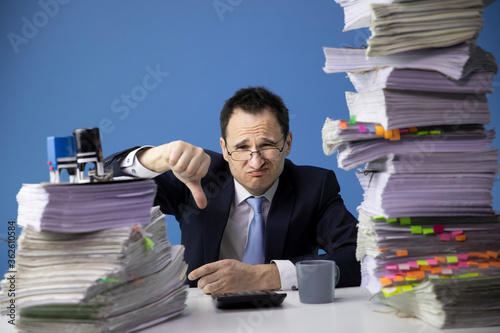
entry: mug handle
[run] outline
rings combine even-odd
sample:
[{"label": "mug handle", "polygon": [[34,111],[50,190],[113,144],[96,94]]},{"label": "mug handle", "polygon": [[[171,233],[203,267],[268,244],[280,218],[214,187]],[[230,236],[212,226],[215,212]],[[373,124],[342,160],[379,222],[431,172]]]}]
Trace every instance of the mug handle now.
[{"label": "mug handle", "polygon": [[338,284],[340,277],[340,271],[339,267],[335,264],[336,273],[335,284],[336,285]]}]

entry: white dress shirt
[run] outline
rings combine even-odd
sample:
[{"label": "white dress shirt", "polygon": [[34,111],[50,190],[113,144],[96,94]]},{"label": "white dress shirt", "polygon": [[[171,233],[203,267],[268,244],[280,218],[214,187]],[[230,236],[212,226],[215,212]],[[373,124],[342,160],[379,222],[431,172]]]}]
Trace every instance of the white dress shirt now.
[{"label": "white dress shirt", "polygon": [[[235,192],[223,238],[221,243],[219,259],[235,259],[241,261],[246,248],[249,227],[254,214],[250,206],[245,200],[252,195],[240,184],[234,179],[235,188]],[[122,171],[135,177],[150,178],[154,178],[160,174],[143,167],[136,157],[136,153],[140,150],[151,146],[144,146],[130,152],[120,164]],[[281,283],[281,289],[286,290],[297,289],[297,280],[295,264],[288,260],[272,260],[276,265],[279,271]],[[277,189],[279,180],[277,180],[263,196],[268,200],[263,202],[263,212],[264,222],[266,223],[272,200]]]}]

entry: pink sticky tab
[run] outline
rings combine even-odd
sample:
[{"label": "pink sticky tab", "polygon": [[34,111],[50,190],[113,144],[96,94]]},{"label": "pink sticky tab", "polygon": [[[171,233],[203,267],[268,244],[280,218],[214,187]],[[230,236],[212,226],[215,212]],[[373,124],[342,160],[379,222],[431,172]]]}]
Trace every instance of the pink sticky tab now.
[{"label": "pink sticky tab", "polygon": [[468,254],[457,254],[457,258],[460,260],[467,260],[468,258]]},{"label": "pink sticky tab", "polygon": [[460,261],[458,264],[459,267],[465,267],[465,268],[469,267],[469,265],[467,261]]},{"label": "pink sticky tab", "polygon": [[400,131],[399,129],[400,133],[409,133],[409,129],[400,129]]},{"label": "pink sticky tab", "polygon": [[419,266],[418,263],[416,262],[418,261],[409,261],[408,264],[410,268],[417,268],[418,270]]},{"label": "pink sticky tab", "polygon": [[384,277],[390,279],[392,280],[395,279],[396,275],[394,274],[390,275],[388,275]]},{"label": "pink sticky tab", "polygon": [[454,237],[458,235],[463,234],[463,231],[454,231],[451,233],[452,237]]},{"label": "pink sticky tab", "polygon": [[441,234],[439,238],[441,239],[439,240],[446,241],[450,241],[451,239],[451,235],[449,234],[444,233],[442,234]]},{"label": "pink sticky tab", "polygon": [[360,132],[366,132],[366,130],[365,126],[362,125],[358,125],[359,131]]},{"label": "pink sticky tab", "polygon": [[398,270],[398,269],[397,265],[387,265],[386,268],[388,270]]},{"label": "pink sticky tab", "polygon": [[429,265],[436,265],[438,264],[437,260],[433,259],[428,259],[427,262]]},{"label": "pink sticky tab", "polygon": [[453,269],[457,269],[460,267],[457,265],[448,265],[447,268],[453,270]]},{"label": "pink sticky tab", "polygon": [[434,225],[433,228],[434,229],[434,233],[443,233],[444,231],[444,225]]}]

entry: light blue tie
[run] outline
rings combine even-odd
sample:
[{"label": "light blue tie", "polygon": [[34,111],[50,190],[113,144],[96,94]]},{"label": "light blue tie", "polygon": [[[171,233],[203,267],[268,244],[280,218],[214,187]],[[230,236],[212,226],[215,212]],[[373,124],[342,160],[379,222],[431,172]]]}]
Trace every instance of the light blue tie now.
[{"label": "light blue tie", "polygon": [[262,202],[267,199],[264,197],[253,198],[255,197],[250,197],[246,200],[252,208],[254,212],[254,216],[250,224],[248,236],[247,246],[245,252],[243,256],[243,262],[250,264],[263,264],[265,260],[265,228],[264,221],[262,213]]}]

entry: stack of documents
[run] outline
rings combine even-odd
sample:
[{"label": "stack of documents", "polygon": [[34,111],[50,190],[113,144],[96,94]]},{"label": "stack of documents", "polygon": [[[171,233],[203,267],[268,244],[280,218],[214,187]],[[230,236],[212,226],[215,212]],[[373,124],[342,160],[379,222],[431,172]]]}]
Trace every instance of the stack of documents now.
[{"label": "stack of documents", "polygon": [[[16,317],[15,322],[16,328],[24,332],[66,332],[70,329],[82,332],[123,332],[136,331],[176,316],[184,312],[187,293],[185,281],[187,265],[184,261],[184,246],[171,246],[166,233],[165,218],[158,207],[152,207],[156,187],[152,179],[82,184],[58,184],[24,185],[18,195],[19,207],[19,220],[24,222],[18,241],[15,261],[1,282],[0,304],[7,304],[13,300],[10,290],[12,273],[16,275],[15,294]],[[2,305],[1,314],[8,314],[8,308]]]},{"label": "stack of documents", "polygon": [[500,216],[492,208],[491,191],[498,168],[499,149],[491,147],[496,131],[485,128],[491,119],[486,95],[492,93],[492,80],[498,69],[494,56],[474,44],[482,22],[483,3],[479,1],[373,0],[339,1],[344,7],[346,15],[349,9],[370,8],[370,15],[345,17],[351,28],[369,23],[372,31],[368,50],[324,48],[326,58],[325,73],[346,72],[357,92],[345,93],[350,116],[342,120],[326,119],[322,132],[324,153],[328,155],[337,152],[338,166],[346,170],[358,168],[357,176],[364,191],[363,200],[358,208],[359,217],[357,257],[361,262],[362,286],[378,296],[382,302],[414,315],[437,327],[466,327],[500,325]]},{"label": "stack of documents", "polygon": [[89,232],[108,228],[135,225],[150,222],[150,209],[153,203],[156,192],[156,185],[153,180],[139,179],[134,180],[88,183],[84,184],[70,183],[58,183],[24,184],[17,196],[18,204],[18,224],[23,227],[32,226],[38,230],[72,233]]}]

